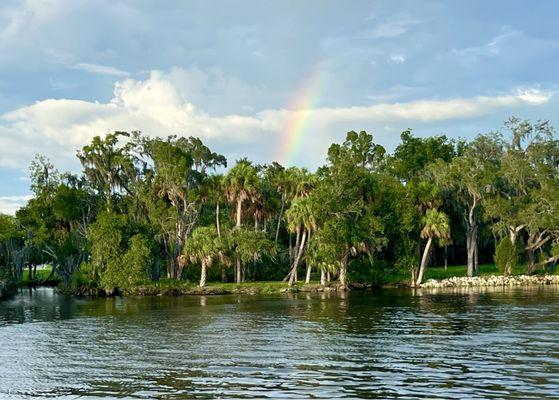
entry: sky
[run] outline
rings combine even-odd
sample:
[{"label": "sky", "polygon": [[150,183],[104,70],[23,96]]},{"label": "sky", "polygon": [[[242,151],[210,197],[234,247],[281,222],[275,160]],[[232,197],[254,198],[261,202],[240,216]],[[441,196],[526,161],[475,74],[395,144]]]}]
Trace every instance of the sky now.
[{"label": "sky", "polygon": [[557,126],[559,46],[559,1],[378,1],[340,0],[224,1],[0,0],[0,212],[13,213],[30,198],[28,165],[36,153],[45,154],[60,170],[81,171],[74,153],[94,137],[109,132],[139,130],[150,136],[184,135],[200,137],[211,149],[226,155],[230,164],[244,156],[260,164],[273,161],[312,168],[322,165],[329,143],[342,141],[348,130],[365,130],[390,151],[397,146],[401,132],[410,127],[417,136],[441,135],[471,139],[478,134],[501,129],[506,118],[548,119]]}]

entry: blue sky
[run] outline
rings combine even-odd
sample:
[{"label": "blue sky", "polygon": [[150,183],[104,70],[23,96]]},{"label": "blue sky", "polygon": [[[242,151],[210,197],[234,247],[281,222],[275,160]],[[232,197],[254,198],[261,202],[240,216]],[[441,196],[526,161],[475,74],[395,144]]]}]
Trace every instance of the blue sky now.
[{"label": "blue sky", "polygon": [[444,133],[449,136],[470,138],[479,133],[500,129],[503,120],[512,115],[533,119],[549,119],[557,126],[559,44],[558,1],[285,1],[167,1],[51,0],[5,1],[0,2],[0,211],[11,213],[29,197],[27,166],[35,153],[45,153],[61,170],[80,170],[74,152],[96,135],[115,130],[140,130],[149,135],[180,134],[198,136],[231,161],[244,155],[258,162],[270,162],[277,156],[291,119],[296,115],[292,105],[312,73],[320,74],[320,84],[312,92],[314,100],[308,130],[291,161],[314,168],[322,162],[329,143],[341,140],[348,130],[366,130],[390,150],[398,143],[400,131],[411,127],[418,136]]}]

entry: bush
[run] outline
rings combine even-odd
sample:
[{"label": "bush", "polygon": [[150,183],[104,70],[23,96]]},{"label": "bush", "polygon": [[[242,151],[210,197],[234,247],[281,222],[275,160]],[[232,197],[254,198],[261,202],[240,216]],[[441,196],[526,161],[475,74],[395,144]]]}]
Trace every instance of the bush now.
[{"label": "bush", "polygon": [[515,267],[517,266],[519,259],[518,251],[511,241],[509,237],[504,237],[499,243],[496,248],[494,258],[495,263],[500,271],[504,275],[510,275]]}]

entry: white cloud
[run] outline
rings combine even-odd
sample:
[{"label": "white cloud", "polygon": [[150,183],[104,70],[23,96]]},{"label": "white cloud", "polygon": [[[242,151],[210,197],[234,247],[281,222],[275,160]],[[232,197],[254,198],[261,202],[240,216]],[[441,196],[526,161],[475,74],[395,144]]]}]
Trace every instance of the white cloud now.
[{"label": "white cloud", "polygon": [[0,212],[5,214],[14,215],[16,211],[27,203],[32,197],[31,195],[26,195],[24,196],[0,196]]},{"label": "white cloud", "polygon": [[389,59],[391,62],[396,63],[402,63],[406,61],[406,57],[404,55],[400,54],[392,54]]},{"label": "white cloud", "polygon": [[403,23],[384,23],[377,26],[370,31],[366,35],[367,37],[372,39],[387,38],[391,38],[399,36],[407,32],[408,28],[407,24]]},{"label": "white cloud", "polygon": [[116,67],[102,65],[98,64],[84,63],[78,63],[73,66],[77,69],[93,73],[104,75],[108,75],[122,77],[126,77],[130,75],[129,72],[115,68]]},{"label": "white cloud", "polygon": [[[88,142],[94,136],[116,130],[139,130],[151,135],[180,134],[198,136],[220,151],[228,155],[243,153],[256,160],[271,161],[277,155],[278,147],[292,122],[299,117],[299,111],[284,109],[267,109],[248,115],[233,114],[218,116],[209,114],[187,100],[187,94],[180,90],[173,78],[178,74],[166,74],[153,70],[146,80],[125,79],[116,83],[112,100],[106,103],[66,99],[48,99],[11,111],[0,116],[0,167],[25,168],[33,154],[42,152],[54,160],[60,169],[76,167],[75,151]],[[500,110],[512,110],[516,107],[537,106],[548,102],[551,94],[534,89],[526,89],[500,95],[436,100],[421,100],[398,103],[386,102],[365,106],[312,109],[309,114],[310,134],[308,139],[314,163],[322,160],[327,145],[343,131],[375,126],[407,127],[416,124],[477,117],[491,114]],[[376,138],[382,143],[382,133]]]},{"label": "white cloud", "polygon": [[518,89],[517,92],[517,97],[522,100],[530,104],[538,105],[547,103],[551,97],[550,93],[543,92],[537,89],[530,89],[522,90]]},{"label": "white cloud", "polygon": [[518,30],[513,30],[507,27],[502,27],[502,33],[494,37],[488,42],[480,46],[475,46],[458,49],[451,49],[452,53],[458,56],[474,59],[484,56],[487,57],[497,56],[501,52],[503,47],[509,44],[513,44],[518,42],[520,38],[524,36],[523,32]]}]

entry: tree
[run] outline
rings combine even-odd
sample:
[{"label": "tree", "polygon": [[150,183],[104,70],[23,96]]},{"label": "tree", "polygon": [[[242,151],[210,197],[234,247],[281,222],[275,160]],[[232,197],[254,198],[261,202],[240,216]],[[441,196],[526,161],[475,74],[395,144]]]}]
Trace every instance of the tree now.
[{"label": "tree", "polygon": [[109,294],[115,294],[118,290],[126,291],[149,278],[149,270],[154,260],[152,254],[152,244],[146,235],[125,216],[106,212],[100,214],[95,222],[91,225],[90,230],[91,259],[92,275],[98,281],[99,287]]},{"label": "tree", "polygon": [[500,135],[480,135],[471,143],[466,146],[461,155],[456,157],[448,164],[439,160],[433,164],[434,177],[440,187],[445,188],[456,199],[456,203],[461,209],[466,228],[467,266],[467,275],[470,277],[477,273],[477,262],[479,210],[484,199],[494,191],[494,185],[502,153],[503,144]]},{"label": "tree", "polygon": [[257,170],[247,158],[238,160],[235,166],[231,168],[225,178],[224,185],[226,195],[229,201],[236,204],[235,213],[235,225],[238,229],[242,224],[242,208],[245,201],[254,199],[258,190],[259,182]]},{"label": "tree", "polygon": [[[211,152],[199,140],[180,138],[170,136],[165,140],[156,138],[145,143],[146,152],[151,157],[153,164],[153,186],[157,195],[162,201],[147,197],[150,209],[155,213],[155,218],[162,230],[161,236],[168,255],[167,277],[181,280],[184,265],[179,258],[184,247],[184,243],[197,223],[199,215],[199,206],[203,201],[201,192],[207,169],[226,164],[225,157]],[[166,209],[165,204],[170,205],[170,209]]]},{"label": "tree", "polygon": [[193,231],[191,236],[187,240],[185,244],[184,253],[189,258],[192,263],[200,263],[201,269],[200,281],[199,286],[204,287],[206,283],[207,275],[207,268],[211,266],[215,259],[223,255],[225,251],[224,245],[218,234],[217,229],[213,226],[207,226],[205,227],[198,227]]},{"label": "tree", "polygon": [[118,146],[119,139],[122,137],[130,137],[130,134],[126,132],[114,132],[116,133],[107,134],[104,139],[99,136],[95,136],[90,144],[83,147],[82,150],[77,152],[77,156],[83,167],[83,172],[91,184],[99,189],[104,195],[107,211],[111,208],[112,197],[115,190],[123,189],[126,193],[131,194],[130,185],[131,181],[134,180],[138,173],[135,167],[133,160],[128,153],[128,146]]},{"label": "tree", "polygon": [[424,249],[419,272],[417,278],[416,285],[420,286],[423,280],[424,274],[429,260],[429,256],[432,248],[433,239],[445,240],[449,240],[450,236],[450,230],[449,219],[447,215],[434,209],[429,209],[423,219],[424,226],[421,232],[421,237],[428,240]]},{"label": "tree", "polygon": [[407,183],[419,174],[430,164],[438,160],[448,163],[456,156],[455,143],[443,135],[424,138],[414,137],[409,129],[401,133],[401,142],[396,148],[393,155],[389,160],[390,170],[395,176]]},{"label": "tree", "polygon": [[[293,202],[286,214],[286,218],[288,222],[288,228],[290,232],[296,232],[299,244],[293,264],[288,275],[289,277],[289,283],[290,287],[294,283],[297,269],[304,250],[307,238],[314,229],[316,229],[316,221],[313,214],[314,212],[308,198],[303,198]],[[310,281],[311,268],[308,264],[305,283],[309,283]]]},{"label": "tree", "polygon": [[337,260],[331,260],[331,264],[339,264],[339,280],[342,287],[346,287],[348,258],[362,252],[368,254],[370,259],[374,251],[378,250],[386,243],[383,236],[383,226],[379,218],[371,212],[371,208],[374,204],[374,193],[371,193],[371,173],[379,170],[385,153],[384,148],[372,142],[372,136],[364,132],[357,133],[352,131],[347,134],[346,139],[341,145],[337,144],[331,145],[328,151],[328,164],[319,171],[317,185],[310,195],[319,232],[324,242],[329,248],[336,249]]},{"label": "tree", "polygon": [[240,228],[236,228],[230,231],[227,239],[231,250],[234,254],[237,262],[235,278],[237,284],[243,282],[243,267],[252,262],[256,262],[260,260],[265,253],[272,256],[276,254],[277,248],[274,242],[268,239],[264,232],[250,230],[242,227]]},{"label": "tree", "polygon": [[516,247],[508,236],[505,236],[499,243],[496,248],[494,258],[495,263],[503,275],[510,275],[516,266],[518,262],[518,252]]}]

